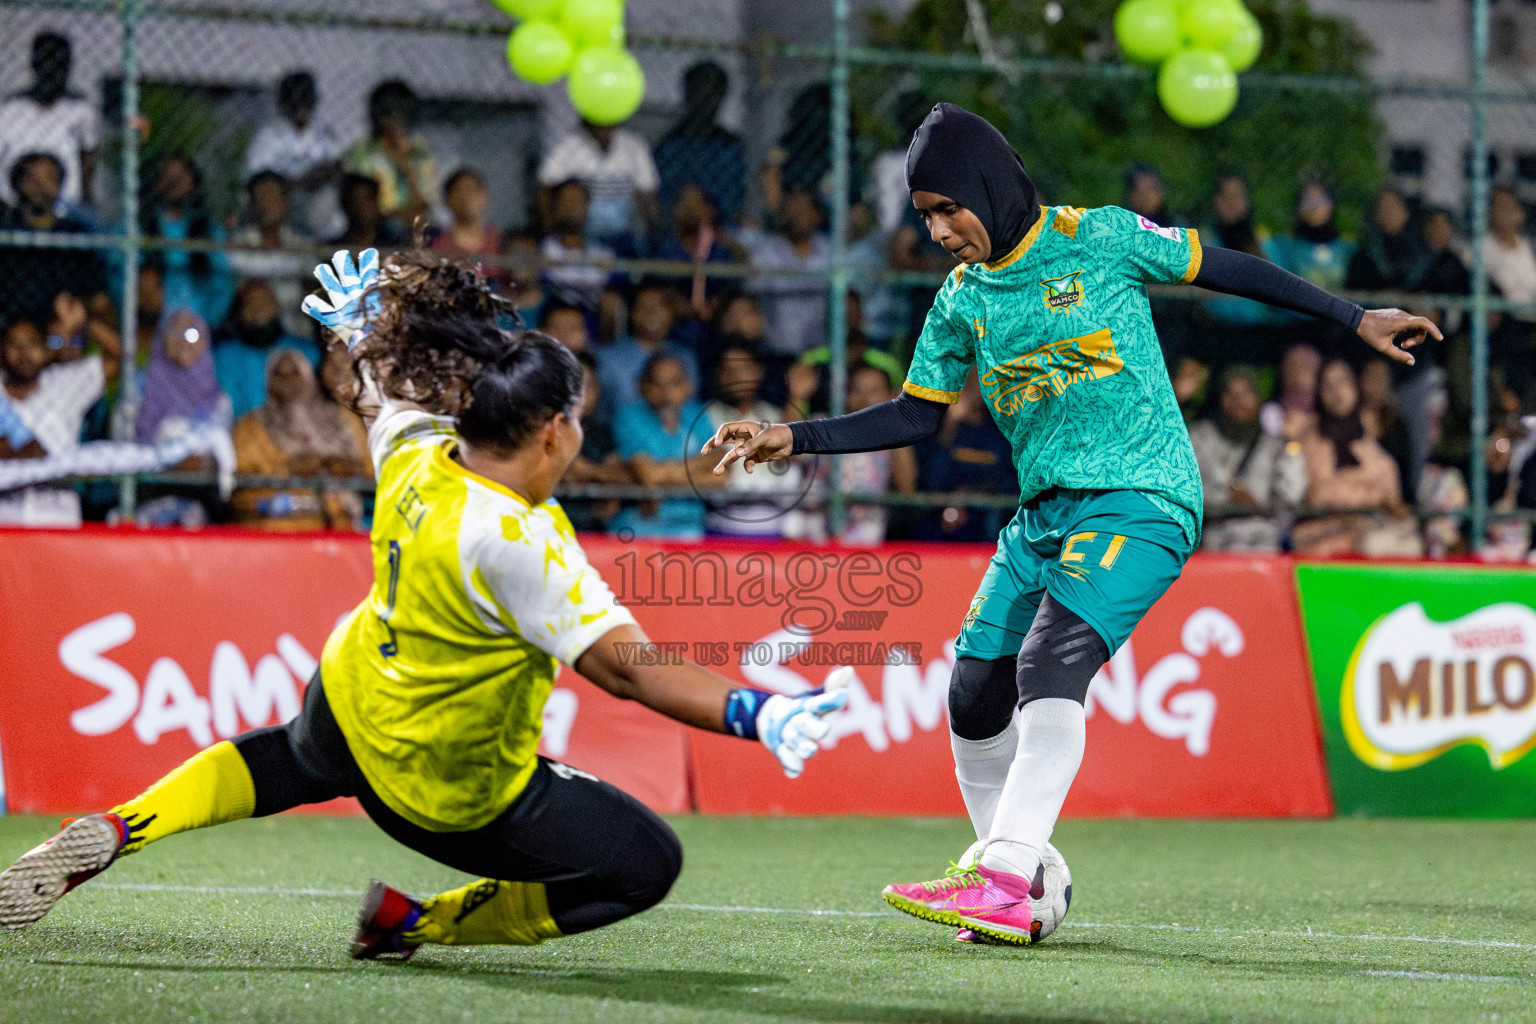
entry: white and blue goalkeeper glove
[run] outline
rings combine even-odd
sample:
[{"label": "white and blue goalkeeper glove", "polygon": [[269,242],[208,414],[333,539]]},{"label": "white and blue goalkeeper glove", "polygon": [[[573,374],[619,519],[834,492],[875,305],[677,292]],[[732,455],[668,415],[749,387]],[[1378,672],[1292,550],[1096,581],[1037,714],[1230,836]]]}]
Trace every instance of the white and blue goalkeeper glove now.
[{"label": "white and blue goalkeeper glove", "polygon": [[841,667],[830,673],[823,687],[795,697],[748,689],[733,690],[728,700],[725,720],[727,731],[744,738],[757,738],[778,759],[787,777],[796,778],[803,772],[805,761],[817,752],[831,728],[826,716],[846,706],[848,686],[853,676],[853,668]]},{"label": "white and blue goalkeeper glove", "polygon": [[339,250],[333,256],[331,264],[320,263],[313,272],[329,297],[324,299],[316,295],[306,296],[302,304],[303,311],[339,337],[350,351],[361,341],[367,316],[377,310],[378,297],[369,290],[376,284],[379,274],[379,258],[377,249],[367,248],[360,253],[356,262],[347,250]]}]

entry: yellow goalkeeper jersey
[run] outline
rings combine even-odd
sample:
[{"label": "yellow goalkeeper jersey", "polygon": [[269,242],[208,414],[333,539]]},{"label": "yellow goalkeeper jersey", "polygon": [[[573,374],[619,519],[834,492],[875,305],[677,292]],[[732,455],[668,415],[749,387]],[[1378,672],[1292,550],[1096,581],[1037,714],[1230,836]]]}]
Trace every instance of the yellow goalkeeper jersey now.
[{"label": "yellow goalkeeper jersey", "polygon": [[410,822],[435,832],[480,828],[506,809],[523,789],[535,768],[544,708],[560,662],[571,665],[605,632],[634,620],[587,561],[566,515],[553,498],[537,507],[500,485],[468,471],[451,457],[457,442],[450,419],[387,405],[370,430],[369,442],[379,480],[371,540],[375,579],[367,598],[338,624],[323,650],[322,675],[329,704],[367,781],[388,806]]}]

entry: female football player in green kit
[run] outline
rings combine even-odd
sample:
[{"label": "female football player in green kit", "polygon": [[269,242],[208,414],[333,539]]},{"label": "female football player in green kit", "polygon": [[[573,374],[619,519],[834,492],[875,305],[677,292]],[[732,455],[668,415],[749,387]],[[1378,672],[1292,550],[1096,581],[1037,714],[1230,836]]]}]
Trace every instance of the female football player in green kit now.
[{"label": "female football player in green kit", "polygon": [[316,271],[330,298],[307,298],[304,309],[353,349],[378,486],[371,542],[375,579],[368,595],[332,631],[298,717],[286,725],[255,729],[200,752],[143,793],[103,813],[80,818],[0,874],[0,926],[20,928],[42,917],[66,891],[125,856],[176,833],[351,795],[390,837],[480,879],[423,900],[373,882],[350,947],[353,957],[409,956],[423,944],[534,943],[607,925],[644,910],[664,897],[681,868],[680,846],[669,826],[634,798],[582,772],[538,756],[544,705],[562,662],[609,692],[691,725],[762,741],[794,777],[828,727],[823,717],[847,701],[835,683],[848,669],[834,670],[827,691],[792,697],[743,688],[691,662],[651,665],[626,654],[649,641],[588,560],[552,491],[581,446],[582,369],[570,351],[546,334],[499,329],[497,318],[508,309],[474,265],[411,252],[392,255],[380,269],[376,251],[366,249],[358,265],[346,251]]},{"label": "female football player in green kit", "polygon": [[955,402],[973,365],[996,423],[1011,444],[1021,489],[1021,508],[1004,531],[960,630],[948,704],[957,778],[979,841],[962,867],[935,881],[886,887],[886,900],[906,913],[961,929],[960,937],[1028,945],[1041,925],[1030,904],[1043,852],[1085,749],[1085,697],[1091,678],[1178,576],[1199,537],[1203,497],[1196,461],[1162,358],[1145,291],[1146,284],[1189,283],[1334,320],[1392,359],[1411,364],[1408,348],[1439,331],[1426,320],[1395,309],[1364,311],[1254,256],[1203,246],[1194,231],[1160,225],[1121,208],[1042,207],[1018,156],[992,124],[954,105],[938,104],[915,134],[905,166],[912,200],[936,240],[959,261],[934,300],[900,397],[848,416],[790,425],[742,422],[723,424],[703,450],[729,446],[716,472],[741,459],[748,467],[802,453],[846,453],[907,446],[938,431],[945,405]]}]

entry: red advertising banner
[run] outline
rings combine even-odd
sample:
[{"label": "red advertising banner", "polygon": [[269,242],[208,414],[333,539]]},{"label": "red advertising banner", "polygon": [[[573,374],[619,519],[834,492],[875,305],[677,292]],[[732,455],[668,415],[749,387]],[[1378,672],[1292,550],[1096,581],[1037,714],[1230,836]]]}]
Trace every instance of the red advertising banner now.
[{"label": "red advertising banner", "polygon": [[[66,812],[106,808],[138,792],[201,748],[251,728],[284,722],[297,713],[305,687],[333,624],[363,598],[373,574],[366,539],[328,535],[275,537],[243,532],[157,533],[100,530],[79,532],[0,531],[0,762],[4,771],[6,804],[12,812]],[[571,672],[563,672],[545,712],[545,753],[602,776],[663,812],[688,810],[685,728],[600,691]]]},{"label": "red advertising banner", "polygon": [[[1332,813],[1289,562],[1283,560],[1197,557],[1090,687],[1087,752],[1063,813],[1078,816],[1314,816]],[[742,760],[728,737],[690,733],[696,805],[701,812],[811,814],[963,814],[949,747],[945,701],[956,635],[990,552],[937,546],[872,552],[885,568],[852,587],[851,553],[823,554],[830,576],[800,600],[832,602],[810,648],[813,658],[856,663],[859,677],[849,708],[834,720],[836,747],[817,756],[799,782],[787,781],[773,766]],[[782,628],[795,594],[790,560],[779,559],[787,598],[781,606],[725,608],[731,636],[759,636],[779,660],[727,669],[758,685],[788,691],[822,681],[827,666],[803,667]],[[657,638],[688,635],[684,621],[669,634],[670,609],[636,612]],[[881,652],[875,639],[914,653],[912,662]],[[877,607],[858,607],[880,585],[887,589]]]},{"label": "red advertising banner", "polygon": [[[955,635],[991,551],[981,547],[905,545],[866,551],[737,544],[670,548],[588,536],[588,556],[655,641],[749,685],[791,694],[817,684],[838,664],[854,665],[858,674],[849,707],[833,719],[834,746],[817,757],[799,781],[786,780],[767,751],[736,739],[691,731],[563,672],[544,714],[544,753],[595,773],[665,812],[963,814],[949,751],[946,702]],[[11,811],[64,812],[107,807],[140,790],[203,746],[292,716],[331,626],[367,592],[371,572],[366,541],[352,536],[273,537],[217,530],[190,534],[89,530],[77,533],[0,531],[0,757]],[[1079,815],[1322,815],[1331,811],[1290,566],[1283,560],[1197,558],[1091,687],[1088,752],[1066,812]]]}]

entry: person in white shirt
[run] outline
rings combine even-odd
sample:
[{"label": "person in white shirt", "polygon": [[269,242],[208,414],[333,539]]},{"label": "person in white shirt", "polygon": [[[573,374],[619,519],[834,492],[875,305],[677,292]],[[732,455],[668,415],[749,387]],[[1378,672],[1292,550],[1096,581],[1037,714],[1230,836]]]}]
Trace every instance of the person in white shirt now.
[{"label": "person in white shirt", "polygon": [[561,301],[578,307],[588,313],[596,312],[610,273],[601,263],[614,259],[615,253],[608,246],[589,240],[588,225],[589,195],[586,186],[573,179],[557,184],[551,191],[549,206],[550,231],[540,243],[540,253],[546,263],[542,276],[552,294]]},{"label": "person in white shirt", "polygon": [[63,202],[75,207],[89,203],[102,132],[100,118],[91,103],[68,88],[72,64],[70,39],[55,33],[43,32],[33,38],[31,60],[34,81],[30,88],[0,102],[0,200],[13,205],[17,199],[10,182],[11,166],[21,157],[32,153],[48,153],[57,157],[63,169]]},{"label": "person in white shirt", "polygon": [[[109,375],[116,373],[118,357],[115,347],[108,348],[106,335],[97,336],[104,352],[73,360],[57,360],[52,356],[44,329],[30,319],[16,319],[6,326],[0,351],[0,367],[4,372],[4,392],[12,407],[50,456],[77,448],[85,415],[103,394]],[[69,319],[58,329],[69,334],[83,333],[88,327],[84,307],[77,300],[68,305]]]},{"label": "person in white shirt", "polygon": [[[1496,188],[1491,196],[1489,216],[1490,234],[1485,238],[1483,246],[1488,275],[1503,297],[1511,302],[1524,303],[1536,302],[1536,258],[1530,238],[1525,234],[1526,212],[1518,197],[1508,188]],[[1536,313],[1512,314],[1518,319],[1529,322],[1536,321]]]},{"label": "person in white shirt", "polygon": [[784,199],[779,232],[749,246],[749,260],[755,270],[800,271],[805,273],[766,274],[751,280],[748,287],[759,296],[767,327],[767,348],[770,354],[796,357],[825,343],[827,328],[827,284],[823,272],[830,267],[830,243],[821,230],[823,219],[821,208],[813,196],[803,189],[791,190]]},{"label": "person in white shirt", "polygon": [[584,123],[557,145],[541,164],[538,174],[544,210],[549,210],[555,187],[572,179],[582,182],[590,196],[589,234],[596,240],[621,247],[657,224],[659,177],[648,142],[637,133],[628,129]]},{"label": "person in white shirt", "polygon": [[279,174],[288,182],[294,203],[311,234],[321,238],[339,234],[342,229],[341,213],[336,201],[334,185],[340,178],[340,162],[345,146],[329,129],[313,119],[318,97],[312,74],[300,71],[286,75],[277,85],[276,102],[280,117],[259,127],[248,146],[245,157],[245,175],[248,180],[265,170]]}]

